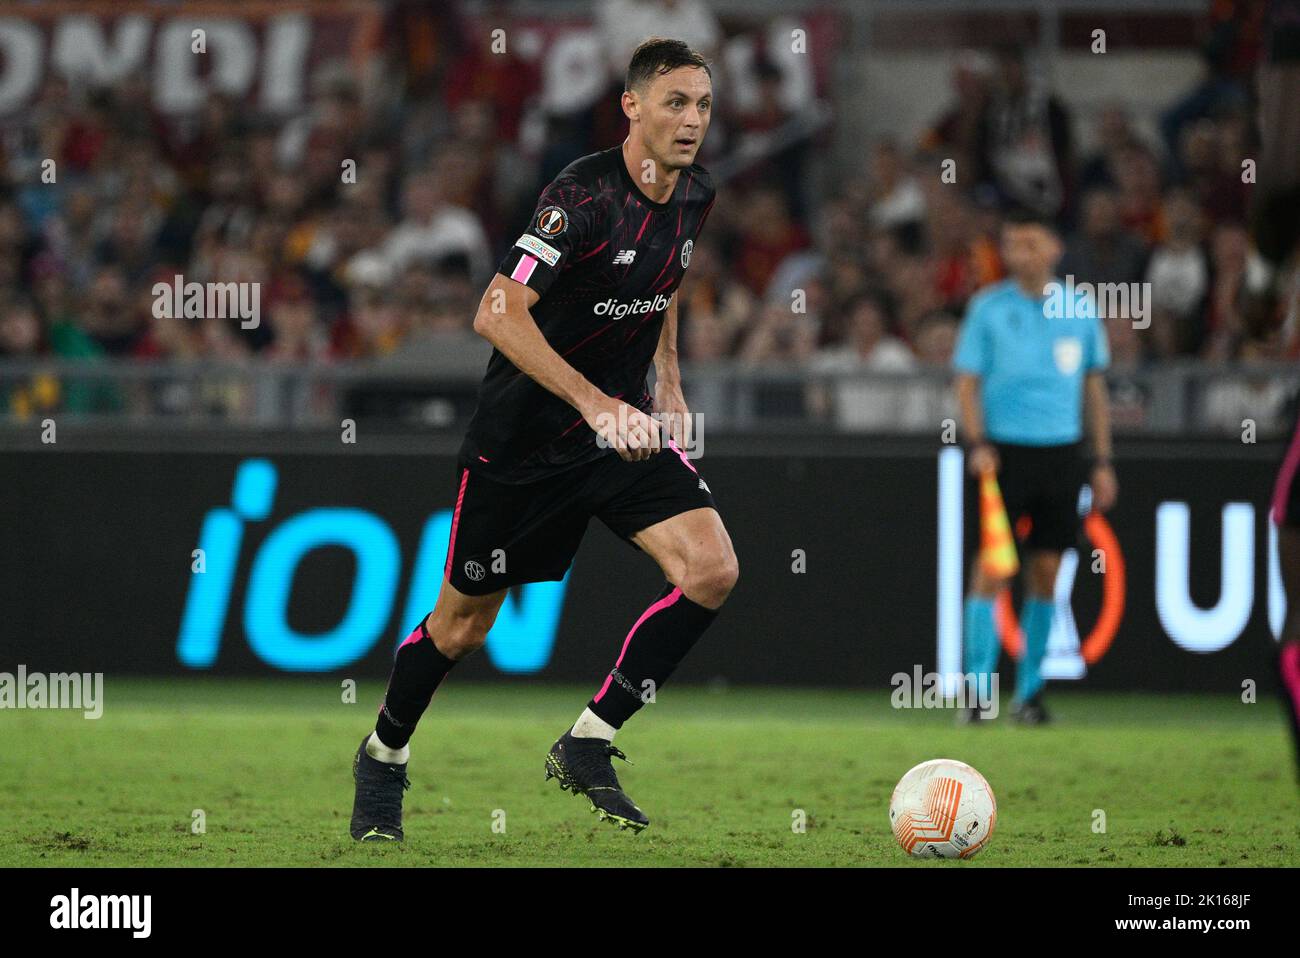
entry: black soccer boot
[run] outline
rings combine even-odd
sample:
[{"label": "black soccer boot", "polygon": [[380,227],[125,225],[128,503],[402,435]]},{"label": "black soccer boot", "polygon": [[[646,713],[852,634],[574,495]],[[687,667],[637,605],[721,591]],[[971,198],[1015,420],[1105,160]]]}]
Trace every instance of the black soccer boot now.
[{"label": "black soccer boot", "polygon": [[1041,702],[1041,692],[1024,702],[1018,703],[1013,707],[1013,718],[1020,724],[1030,726],[1036,726],[1048,724],[1051,720],[1049,715]]},{"label": "black soccer boot", "polygon": [[622,790],[611,762],[612,756],[628,761],[623,752],[604,739],[596,738],[575,738],[569,729],[551,747],[546,760],[546,779],[557,778],[562,790],[570,790],[576,795],[585,795],[591,803],[591,809],[602,820],[608,820],[623,829],[630,828],[638,833],[649,825],[649,819]]},{"label": "black soccer boot", "polygon": [[983,709],[979,706],[963,706],[956,709],[955,723],[959,726],[976,725],[991,725],[993,716],[990,712]]},{"label": "black soccer boot", "polygon": [[373,841],[402,842],[404,838],[402,826],[402,804],[405,789],[409,789],[410,783],[406,775],[406,764],[386,764],[369,756],[366,747],[370,734],[363,739],[353,760],[353,774],[356,785],[350,828],[351,837],[360,842]]}]

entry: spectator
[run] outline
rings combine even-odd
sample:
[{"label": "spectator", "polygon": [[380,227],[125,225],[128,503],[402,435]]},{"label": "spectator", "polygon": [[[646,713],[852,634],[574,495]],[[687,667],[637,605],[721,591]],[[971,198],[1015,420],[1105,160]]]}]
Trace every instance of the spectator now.
[{"label": "spectator", "polygon": [[1132,121],[1127,109],[1122,103],[1112,102],[1102,108],[1096,120],[1095,150],[1081,165],[1078,186],[1079,190],[1085,193],[1095,188],[1115,188],[1118,184],[1116,168],[1124,151],[1138,147],[1139,141],[1132,128]]},{"label": "spectator", "polygon": [[908,224],[918,224],[926,217],[925,198],[915,179],[908,173],[902,152],[895,141],[887,139],[877,143],[872,152],[869,220],[872,226],[878,229],[892,229]]},{"label": "spectator", "polygon": [[751,364],[804,361],[812,357],[820,338],[820,322],[815,314],[796,312],[788,306],[772,305],[762,308],[757,321],[745,337],[739,353],[741,360]]},{"label": "spectator", "polygon": [[977,158],[981,179],[994,184],[1005,202],[1024,206],[1046,215],[1057,215],[1067,200],[1071,150],[1070,121],[1064,106],[1039,78],[1031,78],[1022,51],[1007,46],[998,52],[996,78],[981,118],[978,141]]},{"label": "spectator", "polygon": [[1161,215],[1161,196],[1158,166],[1153,155],[1141,145],[1119,149],[1114,169],[1116,181],[1115,199],[1118,207],[1119,220],[1125,230],[1145,247],[1164,239],[1164,225]]},{"label": "spectator", "polygon": [[[57,411],[59,404],[59,385],[57,379],[48,373],[37,371],[16,380],[0,379],[0,406],[15,417],[25,419],[35,415]],[[13,301],[0,306],[0,358],[19,360],[32,360],[40,355],[42,334],[40,321],[33,305],[25,301]]]},{"label": "spectator", "polygon": [[315,305],[307,285],[301,278],[293,274],[286,274],[272,283],[267,296],[266,310],[273,337],[265,352],[266,358],[278,362],[321,362],[326,358],[327,344],[323,330],[317,321]]},{"label": "spectator", "polygon": [[1230,360],[1236,356],[1242,343],[1249,339],[1260,339],[1268,335],[1273,317],[1273,303],[1270,286],[1271,272],[1264,260],[1252,249],[1246,229],[1241,223],[1223,223],[1215,228],[1211,243],[1212,279],[1204,325],[1205,337],[1200,349],[1202,357],[1214,361]]},{"label": "spectator", "polygon": [[471,273],[477,284],[486,285],[491,269],[487,238],[477,218],[472,212],[449,201],[446,191],[449,185],[445,167],[417,173],[408,178],[403,195],[403,219],[388,235],[379,251],[393,273],[399,273],[415,260],[435,261],[458,253],[471,262]]},{"label": "spectator", "polygon": [[[755,298],[746,287],[730,280],[721,252],[715,243],[703,237],[693,250],[690,272],[678,294],[680,320],[688,334],[685,340],[684,358],[689,361],[713,359],[734,355],[741,330],[755,308]],[[698,344],[703,351],[699,356],[693,352],[696,334],[701,337]],[[783,297],[781,301],[789,305],[793,299]],[[719,346],[725,350],[720,356],[715,351]],[[700,333],[690,332],[696,326],[700,327]]]},{"label": "spectator", "polygon": [[956,415],[956,396],[947,384],[959,326],[958,318],[946,312],[934,312],[923,318],[917,327],[914,345],[918,368],[934,375],[908,386],[902,393],[899,415],[899,426],[921,432]]},{"label": "spectator", "polygon": [[1203,245],[1203,214],[1186,190],[1173,190],[1167,195],[1164,205],[1164,218],[1167,225],[1166,240],[1153,251],[1144,277],[1151,289],[1154,330],[1159,351],[1164,355],[1190,352],[1197,337],[1209,284],[1209,261]]},{"label": "spectator", "polygon": [[[1292,385],[1277,377],[1264,374],[1239,378],[1235,377],[1214,382],[1204,390],[1197,421],[1220,432],[1241,434],[1247,420],[1262,434],[1276,433],[1288,424],[1287,409],[1293,390]],[[1239,358],[1245,367],[1260,367],[1277,360],[1276,348],[1270,340],[1254,338],[1242,341]]]},{"label": "spectator", "polygon": [[1142,375],[1148,369],[1148,359],[1143,339],[1130,318],[1115,316],[1105,320],[1111,361],[1107,374],[1112,425],[1118,429],[1143,427],[1149,423],[1151,396],[1150,381]]},{"label": "spectator", "polygon": [[87,294],[84,316],[85,329],[107,356],[118,358],[129,358],[136,355],[147,330],[147,323],[143,322],[140,312],[131,307],[125,273],[118,267],[108,266],[98,271]]},{"label": "spectator", "polygon": [[762,295],[778,266],[789,255],[808,246],[807,232],[791,219],[783,195],[775,190],[764,188],[754,192],[745,203],[736,266],[736,277],[757,295]]},{"label": "spectator", "polygon": [[931,155],[954,160],[958,169],[976,169],[980,144],[980,126],[989,94],[990,86],[991,64],[986,56],[976,51],[966,50],[957,55],[950,76],[950,82],[955,101],[923,135],[920,142],[921,150]]},{"label": "spectator", "polygon": [[905,344],[888,333],[890,322],[884,301],[878,295],[862,294],[849,305],[849,338],[846,344],[821,351],[810,361],[809,370],[815,375],[837,376],[828,389],[826,383],[817,382],[809,389],[809,404],[814,413],[824,415],[829,411],[840,427],[858,430],[880,429],[898,423],[909,396],[910,384],[851,378],[848,374],[860,372],[887,373],[911,372],[917,365],[914,356]]},{"label": "spectator", "polygon": [[722,37],[722,31],[716,17],[703,0],[603,0],[596,13],[598,26],[611,77],[621,83],[633,50],[639,44],[650,37],[663,35],[667,25],[671,24],[671,34],[713,60]]},{"label": "spectator", "polygon": [[945,370],[950,369],[952,357],[955,347],[959,321],[953,315],[943,312],[928,314],[918,325],[915,338],[915,352],[918,363],[926,368]]},{"label": "spectator", "polygon": [[815,372],[887,371],[891,372],[911,370],[915,364],[914,356],[905,343],[889,334],[889,316],[883,300],[877,295],[861,294],[848,306],[849,324],[849,339],[844,345],[822,350],[814,359],[810,368]]},{"label": "spectator", "polygon": [[1073,276],[1075,284],[1134,283],[1142,278],[1146,256],[1142,242],[1125,230],[1120,217],[1120,209],[1116,193],[1106,189],[1095,189],[1083,198],[1080,228],[1068,241],[1058,271],[1064,277]]}]

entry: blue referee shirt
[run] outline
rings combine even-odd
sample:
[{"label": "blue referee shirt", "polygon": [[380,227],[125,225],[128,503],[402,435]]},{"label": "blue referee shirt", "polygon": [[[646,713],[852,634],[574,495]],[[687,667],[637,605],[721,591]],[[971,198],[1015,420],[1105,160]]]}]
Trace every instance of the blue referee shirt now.
[{"label": "blue referee shirt", "polygon": [[979,375],[986,436],[994,441],[1036,446],[1074,443],[1083,437],[1083,380],[1088,372],[1105,369],[1109,362],[1107,339],[1091,298],[1076,291],[1070,303],[1063,283],[1056,298],[1027,296],[1013,279],[986,287],[972,298],[960,330],[953,361],[956,372]]}]

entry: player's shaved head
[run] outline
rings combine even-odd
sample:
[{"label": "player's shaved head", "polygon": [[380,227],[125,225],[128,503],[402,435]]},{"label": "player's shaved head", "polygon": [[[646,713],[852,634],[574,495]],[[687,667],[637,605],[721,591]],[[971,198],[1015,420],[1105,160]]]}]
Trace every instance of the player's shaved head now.
[{"label": "player's shaved head", "polygon": [[625,79],[625,90],[643,93],[655,76],[667,74],[682,67],[702,68],[711,78],[711,72],[706,59],[683,41],[658,37],[645,40],[634,50]]}]

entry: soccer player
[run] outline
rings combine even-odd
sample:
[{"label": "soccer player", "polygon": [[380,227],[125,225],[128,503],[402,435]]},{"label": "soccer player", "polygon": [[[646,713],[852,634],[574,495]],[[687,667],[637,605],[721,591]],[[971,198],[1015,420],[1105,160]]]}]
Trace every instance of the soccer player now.
[{"label": "soccer player", "polygon": [[[955,349],[956,388],[970,472],[975,478],[990,470],[996,473],[1011,524],[1026,515],[1032,525],[1021,551],[1026,596],[1020,618],[1026,646],[1017,668],[1013,716],[1025,724],[1045,723],[1041,669],[1054,614],[1054,586],[1062,552],[1076,542],[1078,497],[1083,478],[1083,413],[1086,406],[1092,440],[1091,483],[1093,508],[1103,512],[1113,506],[1118,488],[1112,464],[1108,398],[1104,375],[1108,360],[1107,340],[1092,299],[1081,295],[1067,296],[1065,284],[1050,287],[1063,246],[1051,222],[1026,212],[1009,215],[1002,229],[1001,249],[1010,278],[980,291],[971,301]],[[993,601],[1006,582],[990,576],[976,558],[964,610],[964,666],[986,688],[1000,652]],[[963,720],[983,716],[977,709],[965,709]]]},{"label": "soccer player", "polygon": [[1296,476],[1300,471],[1300,409],[1297,414],[1275,485],[1270,516],[1277,527],[1280,572],[1287,602],[1277,662],[1280,680],[1297,754],[1297,772],[1300,773],[1300,482]]},{"label": "soccer player", "polygon": [[[374,732],[363,740],[354,760],[355,798],[350,831],[357,840],[403,840],[401,810],[411,735],[440,683],[458,660],[482,646],[511,585],[564,578],[592,516],[658,563],[667,582],[624,637],[614,665],[572,727],[562,733],[545,758],[546,777],[588,799],[600,818],[639,832],[650,820],[622,790],[610,758],[626,758],[612,743],[615,733],[665,682],[712,622],[739,577],[736,557],[707,485],[683,449],[691,439],[677,362],[677,290],[716,195],[708,172],[694,161],[711,121],[711,71],[703,58],[681,41],[652,38],[633,51],[621,100],[630,131],[622,145],[575,160],[543,191],[528,227],[502,262],[480,303],[473,327],[495,346],[479,394],[479,402],[458,458],[453,519],[444,578],[435,608],[400,645]],[[646,387],[651,360],[657,373],[654,398]]]}]

